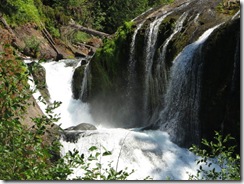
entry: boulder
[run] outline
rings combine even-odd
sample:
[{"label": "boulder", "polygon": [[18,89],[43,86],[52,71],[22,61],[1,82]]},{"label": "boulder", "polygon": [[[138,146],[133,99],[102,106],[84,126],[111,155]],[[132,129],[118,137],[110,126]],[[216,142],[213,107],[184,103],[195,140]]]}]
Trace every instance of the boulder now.
[{"label": "boulder", "polygon": [[72,88],[73,98],[75,99],[79,99],[81,94],[81,88],[84,76],[85,69],[85,65],[80,65],[82,66],[77,67],[74,72],[73,74],[72,81]]},{"label": "boulder", "polygon": [[74,130],[97,130],[97,129],[94,125],[87,123],[81,123],[75,126],[72,126],[68,128],[65,129],[65,131]]},{"label": "boulder", "polygon": [[97,133],[89,130],[97,130],[97,129],[94,125],[87,123],[81,123],[75,126],[72,126],[68,128],[64,129],[64,130],[61,135],[62,139],[67,142],[69,142],[76,143],[81,136],[83,137],[92,135]]}]

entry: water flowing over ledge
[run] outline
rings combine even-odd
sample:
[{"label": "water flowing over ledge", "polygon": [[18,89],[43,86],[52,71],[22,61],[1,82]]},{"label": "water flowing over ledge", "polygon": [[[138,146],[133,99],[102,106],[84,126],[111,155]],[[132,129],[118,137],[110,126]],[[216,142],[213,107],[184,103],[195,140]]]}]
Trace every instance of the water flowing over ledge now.
[{"label": "water flowing over ledge", "polygon": [[[116,121],[97,121],[91,113],[90,103],[84,103],[83,99],[90,95],[90,82],[95,80],[94,74],[100,81],[102,77],[115,83],[115,78],[109,79],[105,73],[109,64],[102,60],[102,66],[94,73],[94,66],[98,60],[84,66],[83,79],[80,84],[80,96],[78,100],[73,99],[71,87],[73,73],[82,63],[78,61],[64,60],[57,63],[53,62],[42,63],[47,73],[47,83],[50,94],[51,101],[62,101],[62,106],[54,112],[61,115],[61,119],[58,123],[63,129],[83,123],[89,123],[96,126],[98,130],[82,130],[70,132],[77,135],[74,142],[61,139],[62,147],[62,155],[76,148],[81,153],[88,155],[88,149],[94,145],[99,148],[105,147],[108,151],[112,151],[112,155],[101,160],[103,167],[108,165],[109,161],[113,161],[112,166],[118,170],[126,168],[136,170],[128,179],[143,179],[147,176],[151,176],[155,180],[164,180],[168,177],[174,180],[186,180],[189,176],[187,172],[195,175],[196,167],[195,161],[197,157],[187,150],[176,145],[188,147],[193,143],[199,143],[201,137],[210,128],[203,123],[207,122],[200,119],[205,119],[211,112],[204,110],[209,105],[202,94],[218,95],[222,91],[208,91],[212,77],[208,81],[209,76],[213,77],[212,71],[216,72],[211,63],[219,63],[219,58],[212,57],[214,53],[212,45],[216,42],[220,49],[215,52],[222,52],[222,39],[219,35],[228,35],[228,25],[232,25],[231,30],[235,30],[239,23],[234,19],[238,18],[238,13],[232,18],[231,22],[218,25],[224,20],[218,20],[216,24],[209,23],[204,29],[198,32],[198,26],[203,24],[201,14],[196,11],[193,16],[191,10],[183,11],[189,3],[197,3],[195,0],[185,4],[177,15],[172,14],[176,12],[164,12],[157,16],[139,23],[132,34],[132,38],[127,49],[129,55],[127,63],[123,59],[123,65],[126,71],[120,72],[127,74],[125,86],[119,84],[120,88],[112,89],[112,93],[108,93],[104,88],[99,88],[107,95],[103,102],[105,106],[96,106],[101,111],[100,115],[107,110],[107,114],[113,116],[116,109],[121,118],[124,110],[132,115],[122,119],[124,127],[130,123],[132,128],[114,128]],[[235,46],[231,49],[230,60],[234,52],[234,63],[229,62],[227,69],[223,68],[231,78],[230,83],[233,95],[238,87],[233,81],[238,81],[238,55],[239,46],[235,34],[229,36],[234,40],[229,44]],[[193,32],[193,38],[176,48],[174,46],[186,30],[186,25],[191,28],[192,24],[197,27]],[[128,123],[134,112],[138,112],[140,122]],[[118,91],[121,103],[110,103],[115,100],[110,95]],[[78,176],[83,173],[78,169],[70,178]],[[170,52],[175,49],[179,49],[178,55],[172,56],[178,52]],[[224,78],[226,74],[222,75],[221,70],[218,78]],[[138,47],[138,40],[145,44]],[[97,75],[100,71],[106,77]],[[218,87],[222,90],[228,89],[223,86]],[[139,100],[143,103],[133,104]],[[221,63],[215,66],[224,67]],[[233,66],[233,72],[228,70]],[[223,48],[224,52],[230,48]],[[125,99],[122,91],[125,90]],[[93,98],[94,101],[102,99]],[[225,58],[219,57],[226,62]],[[206,113],[204,117],[200,114]],[[225,40],[230,39],[224,36]],[[211,69],[210,74],[207,69]],[[142,129],[146,125],[150,126]],[[168,30],[162,33],[164,29]]]}]

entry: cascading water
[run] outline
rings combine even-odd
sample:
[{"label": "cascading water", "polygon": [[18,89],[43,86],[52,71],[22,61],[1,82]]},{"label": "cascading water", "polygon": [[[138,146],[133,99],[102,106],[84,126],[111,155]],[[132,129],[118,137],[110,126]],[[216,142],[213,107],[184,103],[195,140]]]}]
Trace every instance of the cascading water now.
[{"label": "cascading water", "polygon": [[184,12],[175,23],[175,27],[171,35],[167,38],[162,46],[162,48],[158,60],[157,58],[157,62],[154,67],[155,67],[155,71],[153,76],[153,80],[150,82],[152,83],[150,89],[151,103],[154,104],[158,104],[156,105],[154,105],[153,110],[159,103],[159,99],[161,99],[163,95],[166,91],[167,86],[168,82],[168,75],[169,67],[165,66],[167,65],[166,62],[165,58],[166,56],[166,51],[169,43],[174,36],[175,35],[179,32],[180,32],[183,27],[183,24],[187,17],[188,13]]},{"label": "cascading water", "polygon": [[128,88],[127,96],[130,96],[133,88],[134,88],[135,82],[136,82],[135,79],[136,74],[135,67],[136,62],[135,53],[135,44],[136,36],[138,32],[141,28],[143,25],[145,21],[144,21],[140,23],[135,30],[133,35],[132,37],[132,41],[130,45],[130,55],[128,67],[128,71],[129,75],[128,80],[128,85],[127,90]]},{"label": "cascading water", "polygon": [[[65,128],[79,124],[84,122],[93,123],[93,119],[89,113],[89,105],[85,103],[80,103],[80,100],[76,100],[72,98],[71,84],[72,78],[73,73],[75,68],[74,66],[70,66],[69,62],[72,62],[72,60],[65,60],[63,61],[55,62],[55,61],[44,63],[42,63],[42,65],[46,70],[46,79],[48,88],[50,95],[51,102],[58,101],[62,102],[61,106],[54,111],[56,114],[60,114],[61,118],[59,122],[57,123],[61,124],[61,128]],[[79,65],[79,63],[76,64]]]},{"label": "cascading water", "polygon": [[149,113],[148,115],[149,95],[150,86],[149,84],[153,82],[152,74],[151,71],[153,63],[153,59],[155,54],[155,47],[157,39],[159,27],[162,22],[170,13],[171,12],[167,13],[158,18],[157,16],[154,21],[152,23],[151,22],[147,31],[146,41],[145,52],[145,80],[144,99],[144,116],[147,117],[148,117]]},{"label": "cascading water", "polygon": [[[202,65],[204,58],[201,52],[201,46],[216,27],[209,29],[195,42],[185,47],[183,51],[179,54],[173,62],[170,72],[170,77],[166,73],[168,72],[165,66],[165,54],[169,44],[178,33],[181,32],[183,24],[188,16],[188,11],[182,11],[173,17],[181,17],[175,21],[175,26],[171,33],[165,39],[160,48],[159,60],[155,60],[156,47],[158,39],[158,30],[162,21],[172,12],[161,14],[152,22],[146,32],[145,55],[143,62],[145,69],[145,85],[145,89],[143,93],[144,110],[147,111],[150,101],[149,96],[154,94],[151,90],[152,86],[157,89],[156,98],[160,99],[164,96],[164,102],[159,101],[159,103],[164,103],[163,108],[159,116],[158,125],[161,126],[161,130],[154,130],[140,131],[140,129],[105,128],[103,122],[98,126],[93,120],[89,110],[89,104],[80,101],[86,96],[90,64],[86,65],[82,82],[80,100],[75,100],[72,98],[71,85],[72,76],[75,68],[80,64],[68,65],[66,63],[71,61],[64,60],[57,62],[50,62],[41,64],[46,68],[47,85],[51,96],[51,101],[62,101],[62,105],[56,112],[61,114],[61,119],[58,124],[62,123],[62,128],[73,126],[83,122],[90,123],[96,126],[97,130],[82,131],[82,136],[78,136],[76,142],[69,142],[64,139],[60,140],[63,146],[61,150],[62,155],[74,149],[85,155],[90,155],[88,150],[91,146],[95,146],[102,151],[103,147],[112,152],[111,156],[103,157],[99,160],[103,168],[108,166],[112,160],[111,166],[118,171],[128,166],[128,171],[136,170],[128,179],[143,179],[148,176],[152,177],[155,180],[164,180],[168,177],[174,180],[181,180],[188,179],[187,171],[193,174],[196,170],[195,160],[197,157],[187,150],[179,147],[175,144],[171,142],[171,140],[185,146],[188,144],[187,140],[198,140],[200,132],[199,129],[198,118]],[[130,56],[128,70],[129,75],[128,90],[126,91],[130,97],[137,80],[135,74],[137,60],[135,51],[136,39],[138,33],[143,26],[144,22],[137,26],[132,38],[132,42],[130,46]],[[74,174],[69,176],[70,179],[82,175],[82,169],[74,169]],[[198,25],[199,12],[196,17],[192,21]],[[189,10],[189,15],[191,18],[195,16]],[[237,77],[234,71],[233,78]],[[183,6],[187,6],[186,2]],[[134,112],[130,108],[129,111]]]},{"label": "cascading water", "polygon": [[[163,180],[169,177],[176,180],[189,178],[187,172],[193,173],[196,169],[195,161],[196,157],[186,149],[181,148],[171,142],[167,133],[164,133],[160,131],[149,131],[139,132],[135,129],[121,129],[103,128],[102,126],[98,126],[96,130],[85,131],[76,143],[68,142],[63,139],[61,141],[62,145],[61,154],[64,155],[75,148],[81,153],[89,155],[88,149],[92,146],[95,146],[99,148],[103,147],[112,152],[111,156],[101,158],[101,163],[103,167],[107,167],[110,162],[113,161],[111,166],[117,169],[117,171],[128,167],[128,171],[135,170],[135,172],[127,179],[143,179],[149,176],[157,180]],[[61,118],[58,124],[62,124],[61,128],[65,128],[76,125],[81,122],[94,123],[89,112],[89,106],[81,101],[72,99],[71,88],[72,73],[74,72],[75,67],[66,64],[68,61],[63,60],[58,62],[49,62],[41,64],[46,68],[46,79],[52,102],[55,100],[62,102],[61,106],[57,109],[56,113],[60,113]],[[82,169],[74,169],[74,174],[69,176],[70,179],[82,175]]]},{"label": "cascading water", "polygon": [[[190,2],[186,2],[177,7],[173,11],[165,12],[160,16],[155,18],[155,20],[151,23],[146,31],[145,44],[145,62],[144,60],[145,66],[145,73],[144,96],[144,100],[143,98],[144,104],[144,119],[148,119],[148,117],[152,115],[152,108],[154,108],[152,104],[157,104],[156,100],[158,100],[160,95],[158,94],[161,88],[167,84],[167,81],[158,81],[162,77],[158,78],[153,76],[154,62],[157,42],[158,36],[159,28],[164,19],[174,12],[176,11],[180,11],[181,10],[190,4]],[[166,68],[164,60],[165,54],[166,49],[169,42],[177,32],[178,32],[182,29],[183,23],[186,17],[187,17],[187,13],[183,13],[176,23],[175,29],[168,39],[165,42],[164,47],[162,50],[159,61],[160,61],[160,64],[156,66],[156,75],[163,75],[163,79],[164,78],[165,78],[167,74]],[[163,68],[163,73],[162,71]]]},{"label": "cascading water", "polygon": [[171,69],[170,80],[167,92],[165,96],[165,100],[166,105],[160,114],[161,129],[169,133],[172,141],[177,143],[179,145],[185,145],[189,146],[189,140],[194,140],[195,144],[199,144],[200,133],[199,120],[198,116],[199,112],[201,77],[202,62],[204,62],[204,58],[201,54],[201,47],[204,42],[208,37],[218,26],[215,27],[208,30],[195,42],[185,47],[183,50],[176,58],[173,62],[173,65]]}]

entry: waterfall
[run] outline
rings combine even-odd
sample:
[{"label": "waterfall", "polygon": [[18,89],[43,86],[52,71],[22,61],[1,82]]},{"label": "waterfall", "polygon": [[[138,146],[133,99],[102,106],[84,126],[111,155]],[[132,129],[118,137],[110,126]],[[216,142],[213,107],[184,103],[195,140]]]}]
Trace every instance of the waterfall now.
[{"label": "waterfall", "polygon": [[[166,53],[168,45],[171,40],[176,34],[182,30],[183,24],[185,20],[187,17],[188,13],[184,12],[175,23],[175,27],[172,33],[165,41],[162,46],[162,48],[158,59],[155,67],[155,74],[153,77],[152,86],[150,89],[150,96],[154,97],[153,98],[150,103],[159,105],[158,104],[162,98],[162,96],[166,91],[168,80],[168,72],[169,68],[166,63]],[[155,109],[155,106],[152,107]]]},{"label": "waterfall", "polygon": [[[136,129],[106,128],[97,125],[97,130],[83,131],[82,136],[78,136],[77,142],[68,142],[63,139],[60,141],[63,146],[61,148],[61,155],[64,155],[70,151],[78,150],[80,154],[84,154],[85,156],[89,156],[90,152],[88,151],[91,146],[96,146],[102,152],[103,147],[112,152],[112,156],[100,157],[100,163],[102,164],[102,168],[106,169],[109,165],[118,171],[127,169],[128,173],[134,169],[134,173],[130,175],[128,179],[133,180],[137,179],[142,180],[148,176],[149,176],[156,180],[165,180],[168,176],[173,180],[185,180],[189,178],[187,172],[194,173],[197,167],[195,163],[196,156],[187,150],[179,147],[170,141],[167,133],[159,131],[147,131],[141,132]],[[46,79],[51,98],[51,103],[55,100],[62,101],[62,105],[54,113],[60,113],[61,117],[60,123],[62,123],[62,128],[66,128],[77,124],[81,122],[85,122],[94,123],[89,112],[89,105],[79,100],[75,100],[72,98],[71,87],[71,80],[74,70],[79,64],[76,63],[72,66],[67,64],[68,60],[64,60],[57,62],[52,62],[42,63],[46,70]],[[74,173],[68,177],[70,179],[81,176],[83,172],[80,168],[74,168]],[[86,78],[84,74],[84,80]],[[77,133],[81,133],[78,130]]]},{"label": "waterfall", "polygon": [[[135,58],[135,43],[137,34],[143,25],[145,21],[142,21],[141,23],[137,25],[137,27],[134,32],[130,46],[130,52],[128,66],[128,78],[126,96],[127,100],[126,102],[126,106],[127,114],[132,114],[136,116],[137,112],[138,114],[136,107],[135,107],[137,96],[136,92],[137,84],[137,75],[136,68],[137,58]],[[131,115],[130,117],[126,119],[130,119],[128,124],[132,124],[135,122],[134,117],[133,119]]]},{"label": "waterfall", "polygon": [[166,105],[160,114],[161,129],[169,133],[172,141],[180,145],[188,146],[189,140],[193,140],[196,144],[199,143],[200,134],[199,119],[198,115],[199,111],[200,90],[201,82],[201,73],[202,63],[204,62],[204,58],[201,54],[201,47],[204,42],[208,37],[218,26],[212,28],[205,31],[203,35],[195,42],[185,47],[183,50],[176,58],[173,62],[173,65],[171,69],[169,86],[165,96],[165,100]]},{"label": "waterfall", "polygon": [[[58,123],[63,128],[65,128],[76,125],[83,122],[90,123],[94,123],[94,122],[89,112],[89,104],[85,103],[81,103],[81,100],[76,100],[72,98],[71,84],[73,73],[75,69],[79,62],[75,60],[62,60],[58,62],[53,61],[42,64],[46,71],[46,76],[47,86],[50,94],[50,98],[51,102],[58,101],[62,102],[61,106],[53,111],[59,115],[60,113],[61,118]],[[69,64],[73,62],[75,65]]]},{"label": "waterfall", "polygon": [[143,25],[145,21],[144,21],[140,23],[135,30],[133,36],[132,35],[132,40],[130,46],[130,52],[128,68],[128,75],[129,73],[128,80],[128,85],[127,90],[128,88],[127,96],[130,97],[134,86],[136,81],[135,80],[136,73],[135,68],[136,61],[135,54],[135,44],[136,36],[138,32],[141,28]]},{"label": "waterfall", "polygon": [[168,16],[171,12],[165,14],[160,17],[156,17],[154,21],[151,23],[150,24],[147,31],[146,41],[145,52],[145,78],[144,101],[144,106],[143,108],[145,117],[148,117],[149,94],[150,84],[153,80],[151,71],[156,48],[155,49],[158,33],[159,27],[164,19]]},{"label": "waterfall", "polygon": [[[157,78],[155,79],[152,73],[154,62],[155,57],[154,59],[156,49],[159,27],[166,17],[175,12],[181,10],[190,4],[190,2],[184,2],[173,10],[174,11],[165,12],[160,16],[155,18],[155,20],[151,23],[146,31],[145,48],[145,73],[144,100],[143,98],[144,104],[143,110],[144,112],[144,119],[148,119],[151,115],[152,111],[152,106],[153,100],[149,99],[153,96],[155,102],[155,100],[159,100],[157,93],[158,89],[163,86],[158,85],[159,81],[157,83]],[[176,23],[176,27],[171,35],[166,41],[164,45],[163,52],[160,56],[165,58],[164,53],[170,40],[172,39],[174,35],[182,29],[183,23],[188,14],[184,13],[183,14]],[[167,71],[165,71],[165,63],[162,61],[161,66],[158,65],[157,67],[161,67],[164,70],[163,75],[167,75]],[[159,71],[158,74],[162,72],[160,71]],[[160,70],[159,68],[157,69]]]},{"label": "waterfall", "polygon": [[84,75],[81,86],[81,91],[79,99],[82,99],[80,100],[85,101],[88,96],[88,84],[89,80],[88,82],[88,77],[90,73],[90,61],[88,61],[85,67],[84,71]]}]

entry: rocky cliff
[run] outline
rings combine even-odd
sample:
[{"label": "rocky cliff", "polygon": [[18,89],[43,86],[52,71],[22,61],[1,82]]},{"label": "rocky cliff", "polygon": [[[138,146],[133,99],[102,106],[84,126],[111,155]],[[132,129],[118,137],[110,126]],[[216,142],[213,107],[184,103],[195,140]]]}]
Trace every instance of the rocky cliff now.
[{"label": "rocky cliff", "polygon": [[[110,121],[114,126],[121,127],[144,127],[156,129],[160,127],[171,134],[172,132],[173,141],[182,146],[188,146],[199,141],[203,137],[211,137],[215,130],[222,130],[226,133],[231,133],[238,136],[238,128],[240,120],[240,90],[239,86],[240,74],[239,65],[240,67],[240,41],[240,16],[234,14],[239,10],[240,6],[239,2],[237,1],[229,5],[220,0],[216,1],[207,0],[205,1],[196,1],[198,0],[186,1],[179,0],[172,4],[161,7],[140,16],[133,21],[122,26],[113,38],[106,41],[103,48],[98,50],[90,63],[91,71],[91,80],[88,100],[91,104],[93,115],[97,121]],[[179,112],[176,103],[175,112],[169,117],[178,117],[177,112],[182,116],[175,125],[182,127],[179,129],[165,126],[165,120],[160,115],[167,105],[166,98],[166,94],[172,79],[171,72],[174,61],[186,46],[198,40],[200,36],[209,29],[218,26],[201,47],[201,54],[198,55],[199,59],[199,64],[193,63],[197,67],[189,69],[192,77],[196,69],[200,67],[200,73],[197,73],[200,77],[196,84],[189,86],[192,83],[186,79],[187,90],[197,88],[192,94],[187,94],[194,96],[194,93],[199,91],[197,100],[193,97],[185,95],[184,99],[179,100],[182,108]],[[184,101],[188,98],[187,103],[192,99],[197,106],[184,106]],[[198,140],[194,140],[194,137],[190,135],[192,129],[197,129]],[[196,119],[198,126],[194,128],[193,123]],[[231,125],[235,125],[234,129],[228,130]]]}]

